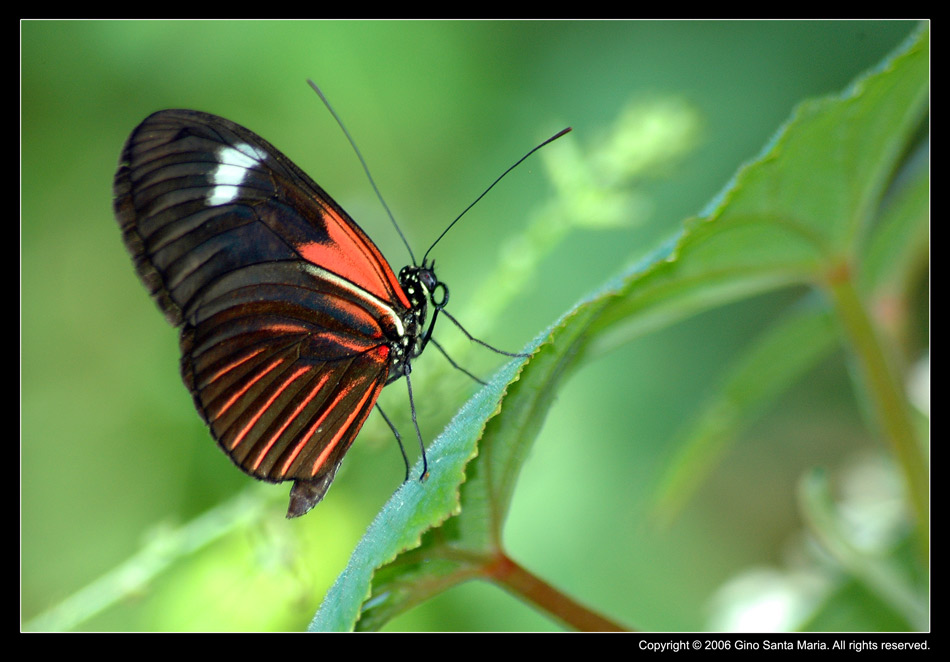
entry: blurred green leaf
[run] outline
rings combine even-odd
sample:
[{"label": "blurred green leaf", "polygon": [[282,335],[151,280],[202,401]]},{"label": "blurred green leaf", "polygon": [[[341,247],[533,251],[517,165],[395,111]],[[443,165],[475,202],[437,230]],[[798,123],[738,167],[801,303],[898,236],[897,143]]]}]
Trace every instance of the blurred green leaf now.
[{"label": "blurred green leaf", "polygon": [[750,345],[733,363],[721,385],[689,426],[660,484],[655,508],[660,519],[667,522],[676,515],[683,503],[728,452],[742,430],[747,426],[805,373],[828,355],[840,340],[834,320],[826,307],[812,300],[793,311]]},{"label": "blurred green leaf", "polygon": [[928,623],[928,595],[920,596],[912,587],[911,583],[894,561],[876,550],[862,550],[860,544],[854,541],[842,521],[832,497],[826,473],[818,470],[806,474],[800,482],[798,496],[809,530],[849,575],[875,596],[875,600],[900,616],[906,621],[899,629],[926,630]]}]

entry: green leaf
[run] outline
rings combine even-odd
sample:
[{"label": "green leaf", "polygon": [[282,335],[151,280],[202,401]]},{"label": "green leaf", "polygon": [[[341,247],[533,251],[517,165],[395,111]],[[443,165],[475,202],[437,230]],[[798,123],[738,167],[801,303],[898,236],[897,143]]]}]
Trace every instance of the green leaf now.
[{"label": "green leaf", "polygon": [[[634,273],[591,329],[599,334],[591,344],[592,351],[606,351],[643,333],[704,309],[784,284],[802,283],[829,290],[829,280],[850,278],[852,260],[870,283],[894,282],[927,243],[929,178],[925,168],[915,168],[891,202],[883,221],[875,223],[875,213],[889,178],[925,112],[928,87],[928,35],[924,29],[910,41],[904,50],[839,96],[803,103],[760,159],[744,167],[709,215],[691,222],[665,260],[640,273]],[[762,410],[827,350],[834,339],[824,311],[813,311],[814,317],[791,318],[754,344],[736,362],[718,393],[692,428],[664,483],[660,506],[668,514],[726,449],[730,437]],[[898,453],[907,457],[909,481],[919,489],[922,480],[921,461],[908,450],[910,443],[898,441]],[[862,232],[870,234],[871,260],[865,269],[858,241]],[[848,328],[848,307],[841,308],[841,297],[832,290],[831,297]],[[906,420],[890,426],[899,428],[893,438],[907,433]],[[879,360],[873,369],[877,375],[885,371]],[[857,348],[864,356],[872,343]],[[886,411],[900,408],[895,402]]]},{"label": "green leaf", "polygon": [[[509,362],[465,405],[429,449],[429,477],[424,483],[412,478],[401,486],[378,514],[354,552],[346,568],[329,591],[310,626],[313,631],[343,631],[352,629],[360,613],[361,605],[370,596],[370,583],[377,568],[392,560],[398,553],[418,546],[424,532],[440,524],[449,516],[459,511],[459,487],[465,479],[465,466],[476,453],[476,442],[488,420],[497,413],[500,399],[507,385],[518,376],[523,360]],[[421,462],[412,471],[411,476],[421,475]]]},{"label": "green leaf", "polygon": [[742,168],[728,188],[715,200],[710,212],[689,222],[669,252],[644,272],[638,264],[591,330],[600,336],[591,347],[599,354],[639,335],[695,313],[753,294],[793,284],[823,285],[846,262],[852,259],[859,233],[874,220],[874,213],[891,175],[925,113],[929,88],[929,32],[922,29],[894,56],[839,95],[802,103],[759,158]]},{"label": "green leaf", "polygon": [[[484,565],[494,552],[524,457],[543,422],[556,388],[573,362],[589,320],[600,305],[595,301],[581,306],[556,326],[542,346],[542,336],[529,345],[526,351],[536,350],[530,361],[531,372],[519,374],[524,360],[509,363],[465,405],[430,449],[430,479],[422,486],[416,481],[407,482],[385,506],[364,537],[343,573],[328,593],[310,628],[314,630],[351,630],[373,580],[372,594],[358,627],[370,630],[428,597],[448,587],[482,574]],[[463,513],[422,537],[422,533],[459,511],[458,488],[462,490]],[[451,495],[450,504],[428,493],[443,489]],[[466,461],[477,453],[479,459],[465,468]],[[373,571],[391,560],[376,577]],[[498,405],[504,395],[504,410]],[[398,551],[408,550],[395,560]]]},{"label": "green leaf", "polygon": [[862,250],[862,270],[861,275],[862,291],[876,297],[903,295],[910,286],[908,280],[920,275],[921,265],[926,266],[929,256],[930,185],[929,174],[929,150],[921,150],[920,158],[915,158],[900,176],[882,211],[880,219],[870,234],[866,245]]},{"label": "green leaf", "polygon": [[[429,451],[431,479],[423,486],[412,480],[399,490],[370,528],[310,626],[315,630],[376,629],[395,615],[449,587],[476,577],[498,581],[497,569],[504,556],[500,536],[520,469],[562,381],[584,360],[695,313],[753,294],[794,284],[806,284],[822,289],[849,277],[862,235],[871,231],[877,208],[897,165],[926,110],[929,74],[929,32],[921,29],[898,53],[839,95],[802,103],[759,158],[743,168],[707,214],[686,223],[684,230],[650,256],[605,285],[529,346],[531,360],[511,362],[465,406]],[[724,400],[735,404],[734,421],[747,420],[828,347],[827,311],[791,317],[753,347],[734,371]],[[755,371],[786,350],[785,341],[793,342],[794,354],[757,377]],[[845,306],[846,328],[854,328],[855,309]],[[831,300],[838,305],[846,299],[835,289]],[[862,356],[869,350],[866,344],[857,346]]]}]

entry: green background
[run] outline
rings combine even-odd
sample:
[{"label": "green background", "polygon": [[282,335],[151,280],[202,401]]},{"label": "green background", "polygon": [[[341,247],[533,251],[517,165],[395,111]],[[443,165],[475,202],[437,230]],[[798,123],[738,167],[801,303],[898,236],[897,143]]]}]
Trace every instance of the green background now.
[{"label": "green background", "polygon": [[[464,306],[499,259],[499,248],[552,191],[538,160],[520,167],[460,222],[433,252],[456,311],[472,332],[503,348],[516,349],[624,265],[648,253],[721,190],[739,166],[756,155],[801,99],[837,92],[898,45],[915,28],[911,22],[346,22],[22,22],[21,413],[21,615],[25,622],[124,561],[161,532],[195,517],[253,482],[231,466],[204,430],[177,373],[177,341],[133,273],[111,210],[111,185],[120,150],[130,131],[152,111],[174,106],[221,114],[261,134],[309,172],[372,235],[396,268],[409,261],[347,143],[304,79],[320,83],[359,144],[389,205],[418,255],[481,190],[531,146],[565,125],[581,154],[598,142],[629,102],[669,95],[693,105],[703,122],[699,146],[664,176],[635,183],[654,211],[644,222],[622,228],[575,231],[541,265],[531,284],[498,319],[467,318]],[[713,591],[744,568],[777,566],[800,527],[794,500],[795,481],[812,465],[840,466],[855,450],[877,447],[860,420],[841,354],[814,372],[747,435],[671,528],[648,526],[648,498],[673,449],[670,441],[737,351],[801,291],[777,293],[708,313],[638,341],[585,367],[562,392],[525,467],[505,534],[510,553],[533,571],[587,604],[641,629],[690,630],[708,628]],[[257,489],[271,504],[261,521],[183,560],[150,584],[81,626],[93,630],[303,629],[373,515],[402,479],[402,460],[387,428],[372,415],[324,503],[300,521],[284,521],[286,486]],[[393,629],[464,630],[532,630],[558,627],[494,587],[471,583],[393,622]],[[452,378],[416,398],[429,440],[473,390],[465,378]],[[497,356],[471,351],[464,364],[483,375],[499,364]],[[390,411],[406,409],[401,383],[382,396]],[[417,373],[443,360],[432,351],[415,367]],[[458,335],[446,324],[438,337]]]}]

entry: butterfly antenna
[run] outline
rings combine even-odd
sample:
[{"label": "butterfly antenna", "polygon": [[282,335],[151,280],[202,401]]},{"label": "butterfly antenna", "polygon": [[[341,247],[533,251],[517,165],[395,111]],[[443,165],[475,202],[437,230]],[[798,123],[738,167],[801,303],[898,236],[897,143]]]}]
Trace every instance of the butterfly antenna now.
[{"label": "butterfly antenna", "polygon": [[535,152],[541,148],[566,134],[572,130],[571,127],[567,127],[538,145],[529,151],[516,162],[506,170],[490,185],[448,225],[426,252],[423,259],[423,265],[429,253],[435,246],[460,219],[466,213],[476,204],[503,178]]},{"label": "butterfly antenna", "polygon": [[413,264],[416,264],[413,252],[407,240],[402,232],[391,211],[380,192],[371,174],[367,164],[350,133],[321,90],[312,80],[307,79],[308,84],[312,87],[329,111],[350,143],[359,160],[370,183],[379,200],[384,208],[397,232],[407,249]]}]

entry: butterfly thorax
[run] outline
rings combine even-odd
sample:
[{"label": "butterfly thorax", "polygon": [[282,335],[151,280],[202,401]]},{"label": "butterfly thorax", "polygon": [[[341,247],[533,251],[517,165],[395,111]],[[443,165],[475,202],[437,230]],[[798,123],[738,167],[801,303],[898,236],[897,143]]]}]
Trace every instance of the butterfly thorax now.
[{"label": "butterfly thorax", "polygon": [[[404,333],[391,344],[392,360],[387,384],[409,373],[411,361],[420,355],[428,342],[435,319],[426,327],[428,305],[430,300],[437,312],[447,302],[448,296],[447,288],[435,278],[432,264],[420,266],[408,265],[399,272],[399,281],[410,303],[410,307],[403,318]],[[434,299],[440,288],[444,293],[441,300]]]}]

